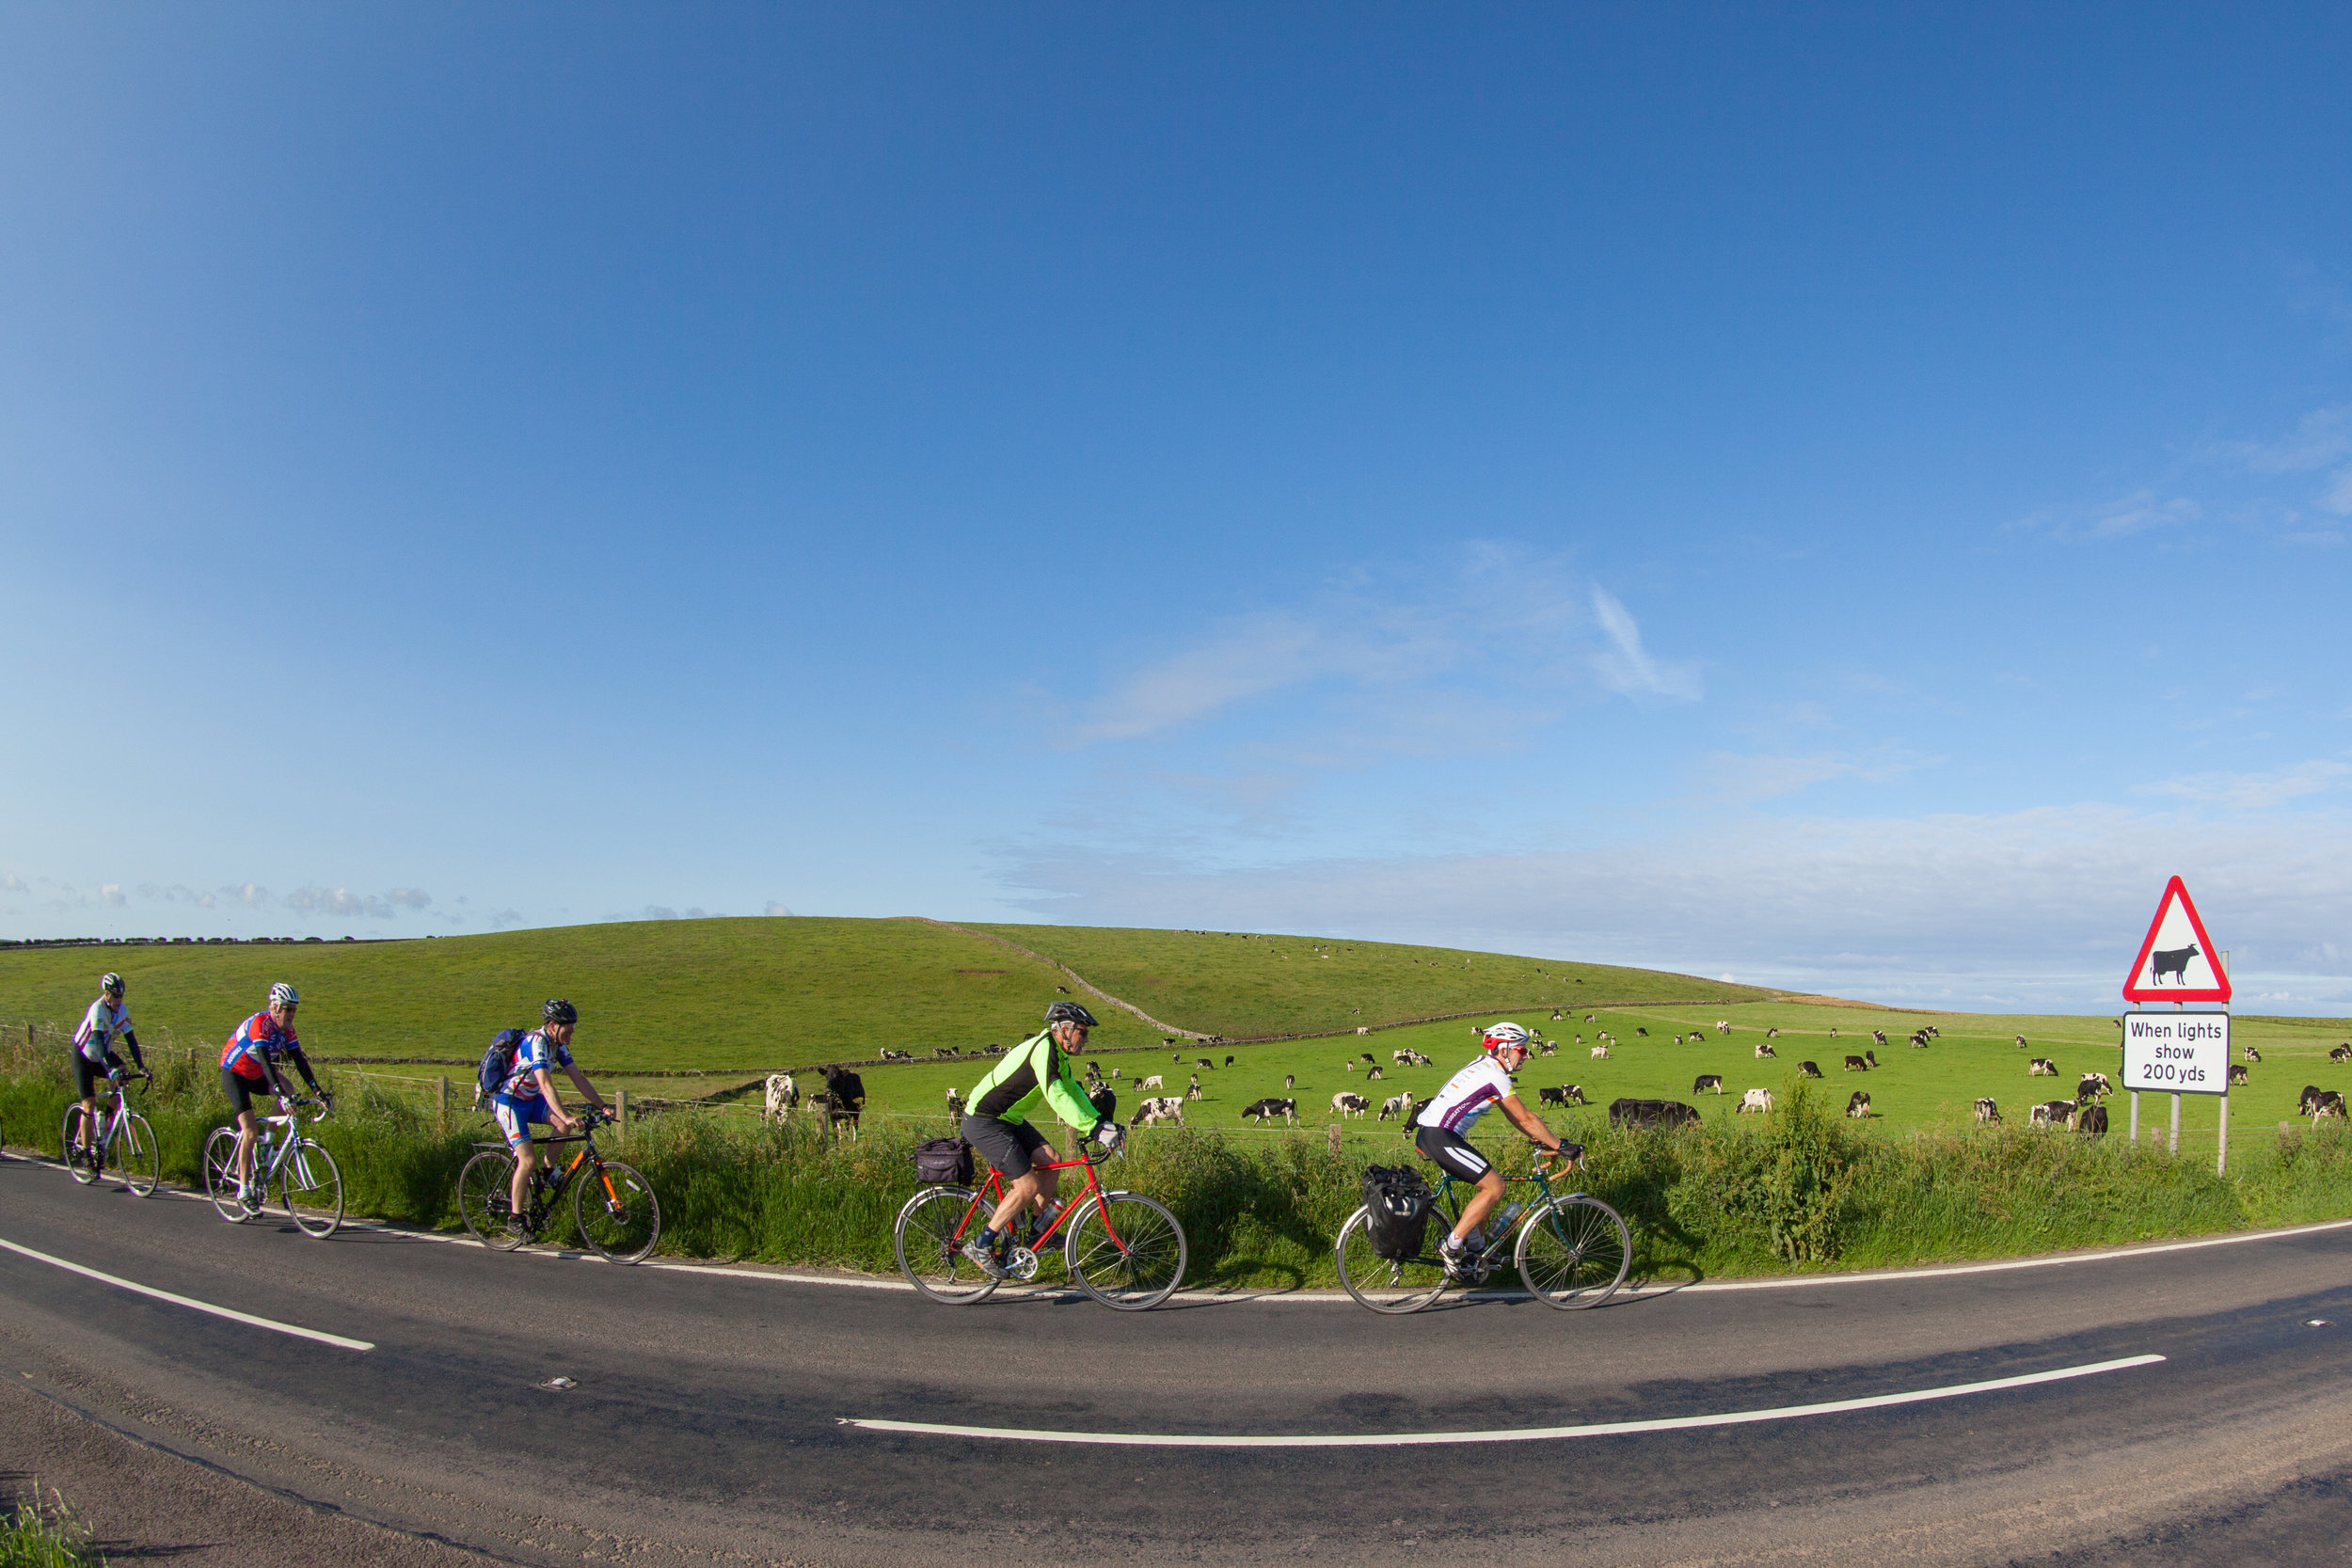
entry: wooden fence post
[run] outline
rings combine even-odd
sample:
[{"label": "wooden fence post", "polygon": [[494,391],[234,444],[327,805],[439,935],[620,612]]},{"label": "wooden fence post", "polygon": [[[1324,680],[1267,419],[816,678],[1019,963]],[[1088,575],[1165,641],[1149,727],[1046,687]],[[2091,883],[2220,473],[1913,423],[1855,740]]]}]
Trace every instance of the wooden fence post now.
[{"label": "wooden fence post", "polygon": [[616,1088],[613,1095],[615,1113],[616,1140],[621,1146],[626,1147],[628,1126],[628,1096],[626,1088]]},{"label": "wooden fence post", "polygon": [[1336,1161],[1342,1157],[1343,1137],[1342,1129],[1339,1123],[1333,1121],[1327,1129],[1329,1157]]},{"label": "wooden fence post", "polygon": [[437,1123],[439,1132],[445,1136],[449,1129],[449,1080],[447,1074],[438,1076],[437,1091]]}]

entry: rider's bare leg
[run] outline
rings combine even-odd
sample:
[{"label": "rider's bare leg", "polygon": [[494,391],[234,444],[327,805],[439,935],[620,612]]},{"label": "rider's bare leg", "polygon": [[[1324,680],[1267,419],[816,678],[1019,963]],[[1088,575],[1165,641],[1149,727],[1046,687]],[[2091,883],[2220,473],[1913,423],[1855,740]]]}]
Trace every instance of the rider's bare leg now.
[{"label": "rider's bare leg", "polygon": [[515,1166],[510,1182],[511,1212],[518,1222],[529,1214],[529,1192],[535,1167],[535,1150],[533,1142],[527,1138],[520,1143],[512,1145],[515,1155]]},{"label": "rider's bare leg", "polygon": [[1009,1184],[1006,1195],[990,1220],[988,1227],[1002,1235],[1026,1206],[1033,1202],[1050,1206],[1057,1191],[1058,1171],[1034,1166],[1031,1171]]},{"label": "rider's bare leg", "polygon": [[255,1112],[248,1108],[237,1114],[236,1166],[241,1186],[251,1181],[255,1145],[258,1134],[258,1119]]},{"label": "rider's bare leg", "polygon": [[1461,1217],[1451,1232],[1451,1240],[1458,1243],[1463,1242],[1501,1202],[1505,1189],[1504,1180],[1499,1171],[1489,1168],[1479,1180],[1473,1194],[1464,1208]]}]

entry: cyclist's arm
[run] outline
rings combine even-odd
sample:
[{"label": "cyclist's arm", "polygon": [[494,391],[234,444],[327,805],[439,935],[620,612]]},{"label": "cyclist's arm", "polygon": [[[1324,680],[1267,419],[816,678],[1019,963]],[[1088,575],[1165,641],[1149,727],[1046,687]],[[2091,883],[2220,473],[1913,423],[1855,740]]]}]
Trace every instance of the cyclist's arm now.
[{"label": "cyclist's arm", "polygon": [[1079,1084],[1069,1075],[1066,1069],[1063,1072],[1044,1082],[1044,1097],[1059,1119],[1082,1133],[1090,1133],[1103,1118]]},{"label": "cyclist's arm", "polygon": [[1557,1153],[1561,1141],[1555,1137],[1543,1120],[1529,1109],[1514,1095],[1499,1101],[1500,1107],[1523,1133],[1549,1151]]},{"label": "cyclist's arm", "polygon": [[582,1072],[572,1063],[564,1063],[565,1070],[585,1101],[601,1111],[609,1109],[603,1099],[593,1087]]},{"label": "cyclist's arm", "polygon": [[314,1095],[319,1092],[320,1085],[307,1056],[299,1045],[291,1045],[285,1048],[284,1054],[295,1066],[305,1083]]},{"label": "cyclist's arm", "polygon": [[549,1109],[551,1122],[563,1131],[569,1132],[573,1119],[566,1111],[555,1089],[550,1071],[544,1064],[533,1069],[533,1079],[540,1094]]},{"label": "cyclist's arm", "polygon": [[122,1038],[128,1046],[135,1064],[142,1071],[146,1070],[142,1051],[136,1039],[135,1032],[126,1026],[122,1032]]}]

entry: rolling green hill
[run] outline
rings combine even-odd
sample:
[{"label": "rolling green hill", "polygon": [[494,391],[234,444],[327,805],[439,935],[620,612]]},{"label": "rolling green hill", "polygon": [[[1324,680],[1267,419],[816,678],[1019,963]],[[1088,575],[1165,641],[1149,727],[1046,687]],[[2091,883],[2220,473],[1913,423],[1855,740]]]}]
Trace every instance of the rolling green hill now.
[{"label": "rolling green hill", "polygon": [[[131,1015],[149,1034],[166,1026],[182,1044],[218,1041],[262,1003],[272,981],[292,980],[305,996],[299,1028],[314,1055],[471,1058],[499,1026],[536,1022],[541,999],[564,994],[581,1008],[581,1061],[596,1070],[745,1069],[874,1056],[880,1048],[1008,1043],[1032,1031],[1059,986],[1087,996],[1069,976],[987,936],[927,921],[790,917],[626,923],[393,942],[147,945],[0,950],[0,1019],[74,1022],[95,994],[97,976],[110,967],[126,976]],[[1772,993],[1682,976],[1429,948],[1280,937],[1202,937],[1178,932],[1024,927],[1000,930],[1176,1027],[1231,1036],[1321,1031],[1470,1010],[1645,1001],[1760,998]],[[1160,1033],[1126,1013],[1086,998],[1102,1022],[1097,1049],[1158,1044]]]}]

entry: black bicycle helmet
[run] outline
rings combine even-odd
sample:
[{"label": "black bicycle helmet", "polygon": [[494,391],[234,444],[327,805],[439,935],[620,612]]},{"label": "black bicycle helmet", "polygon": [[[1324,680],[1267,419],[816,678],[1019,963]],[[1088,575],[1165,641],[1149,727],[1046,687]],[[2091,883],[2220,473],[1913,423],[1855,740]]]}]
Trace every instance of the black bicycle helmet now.
[{"label": "black bicycle helmet", "polygon": [[1072,1001],[1057,1001],[1050,1005],[1045,1014],[1045,1022],[1049,1027],[1062,1022],[1073,1022],[1089,1030],[1098,1026],[1096,1019],[1082,1006]]},{"label": "black bicycle helmet", "polygon": [[573,1005],[565,999],[548,999],[543,1006],[543,1020],[546,1024],[568,1024],[577,1022],[578,1013]]}]

